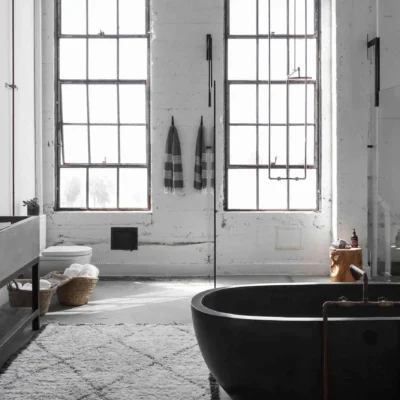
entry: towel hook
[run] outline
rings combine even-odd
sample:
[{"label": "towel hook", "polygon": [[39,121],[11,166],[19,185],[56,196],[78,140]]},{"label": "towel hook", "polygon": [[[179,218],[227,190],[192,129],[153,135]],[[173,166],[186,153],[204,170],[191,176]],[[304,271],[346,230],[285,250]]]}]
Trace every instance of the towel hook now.
[{"label": "towel hook", "polygon": [[174,117],[172,115],[172,126],[174,126]]}]

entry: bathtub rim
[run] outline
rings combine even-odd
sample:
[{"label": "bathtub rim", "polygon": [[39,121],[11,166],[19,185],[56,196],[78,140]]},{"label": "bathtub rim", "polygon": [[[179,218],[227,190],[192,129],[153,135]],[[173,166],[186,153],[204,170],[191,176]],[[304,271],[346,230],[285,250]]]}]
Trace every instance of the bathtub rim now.
[{"label": "bathtub rim", "polygon": [[[191,301],[191,308],[196,310],[202,313],[221,318],[234,320],[253,321],[290,322],[322,322],[322,308],[323,304],[321,304],[321,317],[299,317],[255,316],[227,313],[214,310],[207,307],[203,304],[203,299],[212,293],[219,291],[229,290],[233,290],[241,288],[280,286],[315,286],[338,285],[362,285],[361,282],[350,283],[348,282],[330,282],[326,283],[316,282],[309,282],[289,283],[271,283],[244,285],[232,286],[226,286],[214,289],[214,288],[196,294]],[[386,320],[391,321],[400,321],[400,316],[398,317],[365,317],[343,318],[329,318],[329,322],[354,321],[382,321]],[[377,286],[381,286],[398,285],[400,290],[400,282],[370,282],[370,285]]]}]

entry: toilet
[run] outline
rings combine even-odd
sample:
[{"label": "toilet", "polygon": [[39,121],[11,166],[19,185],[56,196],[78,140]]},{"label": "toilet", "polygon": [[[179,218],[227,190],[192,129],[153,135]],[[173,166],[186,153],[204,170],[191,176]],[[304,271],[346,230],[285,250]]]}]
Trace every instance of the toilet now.
[{"label": "toilet", "polygon": [[40,273],[42,276],[50,272],[55,271],[63,271],[72,264],[76,263],[84,265],[90,263],[92,255],[92,248],[87,246],[52,246],[42,251],[39,259]]}]

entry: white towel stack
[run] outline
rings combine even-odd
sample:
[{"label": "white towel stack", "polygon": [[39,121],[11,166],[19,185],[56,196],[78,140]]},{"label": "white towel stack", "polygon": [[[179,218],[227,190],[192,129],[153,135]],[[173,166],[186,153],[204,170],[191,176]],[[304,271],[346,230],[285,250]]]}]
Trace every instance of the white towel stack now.
[{"label": "white towel stack", "polygon": [[[47,290],[51,288],[51,284],[49,281],[40,279],[40,290]],[[20,282],[17,282],[18,289],[23,290],[32,291],[32,284],[30,283],[21,284]],[[15,288],[15,284],[13,281],[11,285],[14,289]]]},{"label": "white towel stack", "polygon": [[67,268],[64,272],[64,276],[67,276],[71,278],[76,277],[86,277],[95,278],[99,276],[99,269],[96,267],[90,264],[80,265],[82,264],[72,264],[71,266]]}]

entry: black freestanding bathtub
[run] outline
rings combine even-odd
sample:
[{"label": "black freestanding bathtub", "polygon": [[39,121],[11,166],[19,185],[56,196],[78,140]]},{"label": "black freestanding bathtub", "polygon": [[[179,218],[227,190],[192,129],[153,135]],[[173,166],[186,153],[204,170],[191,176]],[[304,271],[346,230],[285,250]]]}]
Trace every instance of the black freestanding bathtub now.
[{"label": "black freestanding bathtub", "polygon": [[[323,375],[322,304],[328,300],[336,301],[343,296],[355,302],[362,299],[362,287],[361,283],[347,284],[329,284],[272,284],[219,288],[200,293],[192,299],[191,307],[195,333],[206,364],[218,382],[233,400],[281,399],[286,400],[321,400],[323,396]],[[343,308],[330,310],[328,324],[329,400],[352,400],[365,399],[400,400],[400,308],[382,307],[378,309],[361,309]],[[400,300],[400,283],[370,283],[369,288],[369,299],[376,302],[382,295],[389,300]]]}]

